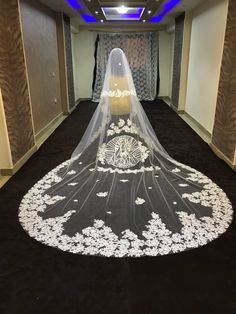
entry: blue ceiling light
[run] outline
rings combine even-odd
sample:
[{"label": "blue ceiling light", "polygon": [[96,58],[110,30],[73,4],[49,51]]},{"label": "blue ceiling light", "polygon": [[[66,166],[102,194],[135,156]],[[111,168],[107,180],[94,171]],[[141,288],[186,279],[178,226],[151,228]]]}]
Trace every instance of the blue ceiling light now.
[{"label": "blue ceiling light", "polygon": [[93,23],[97,22],[96,18],[94,16],[83,13],[81,13],[81,17],[83,18],[85,22],[89,23]]},{"label": "blue ceiling light", "polygon": [[165,17],[167,13],[171,11],[181,0],[169,0],[168,2],[163,4],[162,11],[157,15],[152,17],[149,21],[152,22],[159,22]]},{"label": "blue ceiling light", "polygon": [[145,8],[143,7],[128,7],[123,6],[119,7],[103,7],[101,8],[104,15],[107,21],[133,21],[140,20]]},{"label": "blue ceiling light", "polygon": [[97,22],[97,20],[94,16],[89,14],[83,13],[85,8],[84,6],[80,4],[80,0],[66,0],[66,1],[73,9],[78,11],[79,10],[80,10],[80,14],[82,18],[83,18],[85,22],[89,23],[93,23]]},{"label": "blue ceiling light", "polygon": [[69,5],[74,9],[77,10],[81,9],[81,5],[76,1],[78,0],[66,0]]}]

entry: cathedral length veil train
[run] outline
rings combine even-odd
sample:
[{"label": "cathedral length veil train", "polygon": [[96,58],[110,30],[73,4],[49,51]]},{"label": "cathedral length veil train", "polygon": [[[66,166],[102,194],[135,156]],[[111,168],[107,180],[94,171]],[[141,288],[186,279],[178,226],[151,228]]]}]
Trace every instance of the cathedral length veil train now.
[{"label": "cathedral length veil train", "polygon": [[211,180],[200,172],[172,159],[160,144],[137,97],[130,69],[125,55],[121,49],[116,48],[111,51],[109,58],[100,102],[90,122],[82,139],[75,150],[70,160],[66,161],[51,171],[32,187],[24,197],[20,205],[19,218],[22,225],[30,236],[43,243],[73,253],[92,255],[124,257],[154,256],[174,253],[201,246],[216,238],[226,231],[232,219],[232,208],[226,194]]}]

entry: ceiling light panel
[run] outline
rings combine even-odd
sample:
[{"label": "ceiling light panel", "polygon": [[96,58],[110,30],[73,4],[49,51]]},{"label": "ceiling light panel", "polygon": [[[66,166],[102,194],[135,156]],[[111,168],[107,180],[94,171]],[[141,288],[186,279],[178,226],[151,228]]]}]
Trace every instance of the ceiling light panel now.
[{"label": "ceiling light panel", "polygon": [[101,8],[106,19],[106,20],[111,21],[124,21],[131,20],[136,21],[141,19],[143,13],[145,8],[143,7],[131,7],[122,6],[118,7],[103,7]]},{"label": "ceiling light panel", "polygon": [[147,4],[150,0],[125,0],[121,1],[113,0],[98,0],[98,1],[101,5],[102,6],[115,6],[122,5],[122,4],[126,6],[146,6]]}]

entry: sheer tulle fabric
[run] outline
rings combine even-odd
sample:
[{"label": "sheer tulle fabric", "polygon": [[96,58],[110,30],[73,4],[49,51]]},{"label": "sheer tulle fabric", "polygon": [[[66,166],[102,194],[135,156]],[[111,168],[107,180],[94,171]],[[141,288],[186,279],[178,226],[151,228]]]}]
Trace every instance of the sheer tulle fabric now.
[{"label": "sheer tulle fabric", "polygon": [[84,135],[70,159],[51,171],[30,189],[24,197],[20,206],[19,217],[21,224],[30,236],[43,243],[69,252],[81,254],[122,257],[154,256],[179,252],[206,244],[226,231],[232,219],[232,208],[226,194],[211,180],[201,173],[172,159],[160,144],[137,97],[127,59],[121,49],[112,49],[109,57],[101,99]]}]

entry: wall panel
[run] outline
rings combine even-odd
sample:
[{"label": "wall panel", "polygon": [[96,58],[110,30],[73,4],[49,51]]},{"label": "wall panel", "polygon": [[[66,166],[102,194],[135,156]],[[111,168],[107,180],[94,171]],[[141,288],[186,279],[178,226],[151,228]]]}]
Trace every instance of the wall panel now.
[{"label": "wall panel", "polygon": [[68,85],[68,89],[69,107],[70,109],[74,107],[75,103],[74,83],[73,69],[72,54],[72,45],[70,19],[67,15],[63,14],[64,30],[65,43],[66,59],[67,77]]},{"label": "wall panel", "polygon": [[0,22],[0,85],[4,110],[5,114],[11,153],[13,164],[14,164],[24,156],[34,145],[34,138],[31,113],[29,93],[26,70],[19,14],[17,0],[0,0],[1,15]]},{"label": "wall panel", "polygon": [[173,67],[172,86],[172,104],[178,109],[179,99],[180,77],[181,73],[181,69],[182,51],[183,40],[184,24],[184,23],[185,15],[184,13],[175,19],[175,32],[174,53]]},{"label": "wall panel", "polygon": [[235,165],[236,127],[236,0],[229,0],[229,4],[226,28],[222,63],[221,67],[220,78],[217,101],[214,125],[212,140],[212,144],[230,161],[230,163]]},{"label": "wall panel", "polygon": [[62,110],[59,71],[58,49],[57,40],[57,35],[55,13],[38,1],[34,0],[20,0],[20,7],[23,31],[23,35],[25,48],[30,90],[33,117],[35,132],[37,134],[51,122]]},{"label": "wall panel", "polygon": [[220,75],[220,70],[222,59],[226,22],[227,18],[228,0],[211,0],[206,2],[205,2],[192,12],[192,20],[191,37],[189,57],[188,77],[187,82],[187,90],[185,111],[205,129],[208,133],[212,134],[217,98],[217,94]]}]

